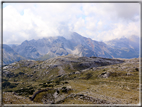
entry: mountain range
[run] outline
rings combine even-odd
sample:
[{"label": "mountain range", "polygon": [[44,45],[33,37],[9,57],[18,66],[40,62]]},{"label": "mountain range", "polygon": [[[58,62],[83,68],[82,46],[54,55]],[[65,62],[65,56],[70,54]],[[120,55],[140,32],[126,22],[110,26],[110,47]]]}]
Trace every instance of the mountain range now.
[{"label": "mountain range", "polygon": [[123,37],[119,39],[115,39],[110,41],[105,42],[101,42],[90,39],[91,38],[84,37],[79,34],[75,32],[74,32],[70,34],[70,39],[67,39],[61,36],[55,37],[51,37],[35,40],[34,39],[29,41],[27,40],[26,40],[19,45],[11,45],[9,46],[5,44],[3,46],[3,64],[9,64],[13,62],[18,61],[25,59],[36,60],[45,60],[54,57],[60,56],[64,56],[70,54],[76,55],[82,57],[82,56],[91,57],[95,57],[114,58],[138,58],[139,56],[139,37],[135,36],[130,36],[129,38]]}]

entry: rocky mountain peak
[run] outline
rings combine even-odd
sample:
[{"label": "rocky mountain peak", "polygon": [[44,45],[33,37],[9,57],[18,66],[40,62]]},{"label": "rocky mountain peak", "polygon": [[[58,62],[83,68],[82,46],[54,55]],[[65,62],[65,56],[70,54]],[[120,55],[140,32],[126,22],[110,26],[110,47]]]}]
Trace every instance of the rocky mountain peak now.
[{"label": "rocky mountain peak", "polygon": [[12,47],[12,50],[9,47],[8,49],[5,45],[4,48],[5,52],[12,51],[13,50],[19,55],[27,59],[34,59],[36,60],[45,59],[43,60],[48,59],[52,57],[66,55],[71,54],[81,56],[85,56],[90,57],[94,56],[110,58],[130,58],[139,57],[139,38],[132,36],[129,38],[122,38],[109,41],[105,42],[99,42],[86,37],[84,37],[79,34],[75,32],[71,32],[69,36],[71,36],[71,39],[66,39],[65,37],[61,36],[52,37],[44,38],[36,40],[26,40],[22,43],[19,45]]}]

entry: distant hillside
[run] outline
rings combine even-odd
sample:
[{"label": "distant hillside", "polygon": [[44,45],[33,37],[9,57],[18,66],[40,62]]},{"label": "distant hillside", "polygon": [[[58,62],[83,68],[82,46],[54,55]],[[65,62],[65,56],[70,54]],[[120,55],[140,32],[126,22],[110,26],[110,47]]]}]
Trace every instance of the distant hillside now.
[{"label": "distant hillside", "polygon": [[109,49],[112,53],[115,58],[138,58],[139,56],[139,45],[140,45],[139,41],[141,41],[138,39],[141,39],[137,36],[130,36],[129,38],[123,37],[123,38],[111,40],[106,42],[106,43],[109,47]]},{"label": "distant hillside", "polygon": [[23,59],[25,59],[21,56],[10,47],[10,46],[3,44],[3,63],[4,65],[7,64],[19,61]]}]

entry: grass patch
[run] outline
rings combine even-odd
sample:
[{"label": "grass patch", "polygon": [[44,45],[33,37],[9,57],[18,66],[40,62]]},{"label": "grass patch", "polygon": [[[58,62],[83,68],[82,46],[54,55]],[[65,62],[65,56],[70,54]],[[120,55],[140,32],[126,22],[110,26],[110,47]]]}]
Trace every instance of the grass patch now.
[{"label": "grass patch", "polygon": [[55,90],[49,90],[45,92],[41,92],[35,96],[37,97],[34,98],[34,102],[36,102],[41,103],[46,102],[47,104],[55,101],[53,94],[54,94]]}]

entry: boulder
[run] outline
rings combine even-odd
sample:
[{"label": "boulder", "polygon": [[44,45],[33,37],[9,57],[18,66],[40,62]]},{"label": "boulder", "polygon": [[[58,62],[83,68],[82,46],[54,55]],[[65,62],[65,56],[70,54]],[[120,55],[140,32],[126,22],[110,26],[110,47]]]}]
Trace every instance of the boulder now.
[{"label": "boulder", "polygon": [[76,71],[75,74],[80,74],[80,72],[78,71]]},{"label": "boulder", "polygon": [[129,72],[125,74],[128,76],[134,75]]},{"label": "boulder", "polygon": [[102,74],[97,77],[104,78],[108,78],[110,76],[110,72],[103,72]]},{"label": "boulder", "polygon": [[59,94],[57,91],[53,94],[54,98],[57,98]]}]

